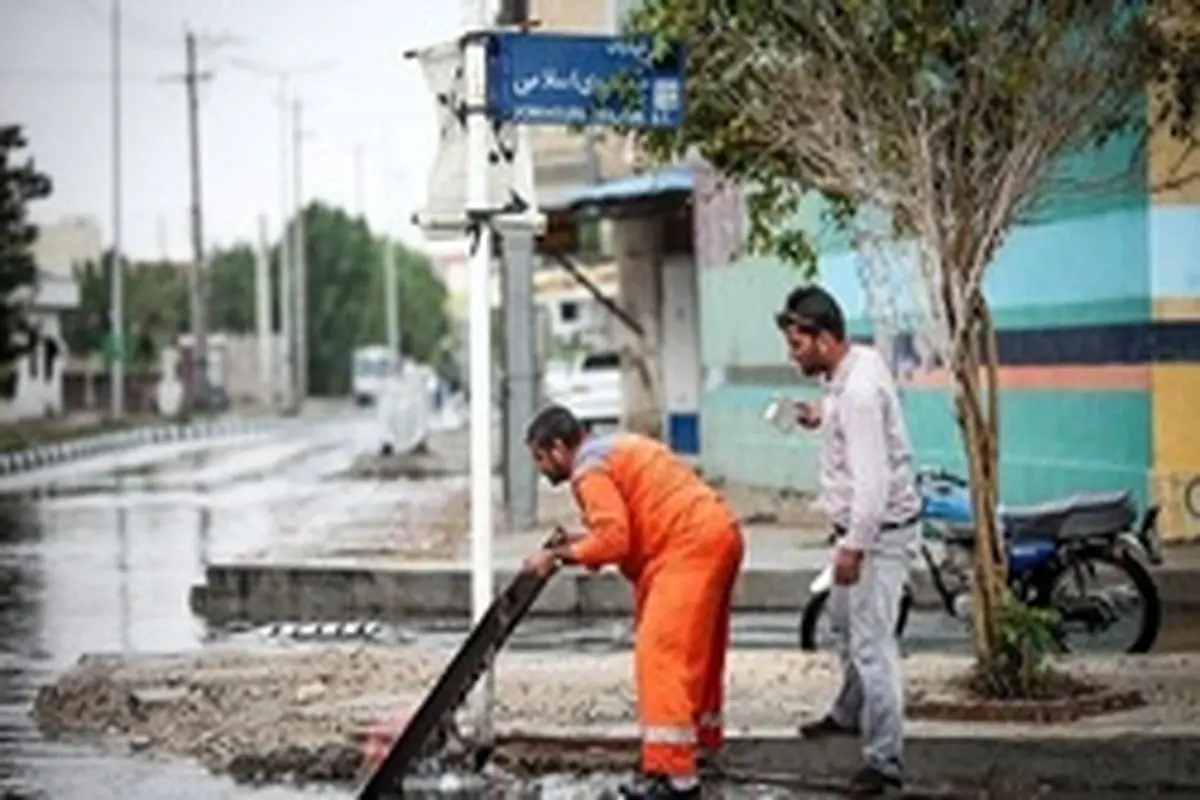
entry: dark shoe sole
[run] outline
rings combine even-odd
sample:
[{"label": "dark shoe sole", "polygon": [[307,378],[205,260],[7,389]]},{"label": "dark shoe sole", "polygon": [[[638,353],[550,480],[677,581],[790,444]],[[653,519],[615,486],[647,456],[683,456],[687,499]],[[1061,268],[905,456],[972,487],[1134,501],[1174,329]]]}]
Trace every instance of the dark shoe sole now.
[{"label": "dark shoe sole", "polygon": [[803,725],[798,728],[798,733],[803,739],[812,740],[827,738],[856,738],[860,736],[861,731],[857,728],[842,727],[830,724],[813,723],[809,725]]}]

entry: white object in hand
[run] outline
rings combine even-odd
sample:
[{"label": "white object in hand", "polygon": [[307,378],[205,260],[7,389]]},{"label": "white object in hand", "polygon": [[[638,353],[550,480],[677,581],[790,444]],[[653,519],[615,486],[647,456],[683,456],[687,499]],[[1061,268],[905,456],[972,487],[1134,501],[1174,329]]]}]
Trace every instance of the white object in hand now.
[{"label": "white object in hand", "polygon": [[764,420],[785,433],[793,431],[797,426],[796,414],[797,412],[794,403],[788,399],[777,396],[768,406],[764,413]]}]

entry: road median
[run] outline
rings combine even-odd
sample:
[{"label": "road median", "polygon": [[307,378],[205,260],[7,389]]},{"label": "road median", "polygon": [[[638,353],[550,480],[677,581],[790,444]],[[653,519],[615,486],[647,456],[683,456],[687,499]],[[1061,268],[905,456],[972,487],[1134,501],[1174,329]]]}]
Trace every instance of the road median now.
[{"label": "road median", "polygon": [[[468,566],[460,562],[390,560],[383,554],[373,559],[318,559],[302,562],[253,561],[218,563],[207,567],[204,583],[191,587],[191,609],[215,626],[241,622],[258,624],[277,621],[319,622],[370,619],[393,621],[418,617],[462,617],[470,614],[471,578]],[[742,571],[732,600],[736,612],[765,613],[796,613],[802,608],[809,586],[828,558],[825,549],[814,548],[780,553],[776,566],[752,563]],[[614,573],[570,571],[557,576],[547,587],[530,613],[535,616],[599,618],[629,614],[633,605],[629,585]],[[1200,610],[1200,562],[1189,557],[1154,570],[1166,613]],[[926,573],[914,572],[919,607],[936,608],[939,602]],[[506,585],[518,567],[516,561],[496,570],[496,585]]]}]

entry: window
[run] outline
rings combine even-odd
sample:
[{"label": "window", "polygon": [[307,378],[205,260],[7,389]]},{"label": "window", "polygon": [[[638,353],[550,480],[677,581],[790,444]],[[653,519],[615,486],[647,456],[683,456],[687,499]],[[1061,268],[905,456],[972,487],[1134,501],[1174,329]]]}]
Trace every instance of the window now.
[{"label": "window", "polygon": [[589,354],[582,360],[581,369],[585,371],[617,370],[620,366],[620,356],[618,352],[605,351]]},{"label": "window", "polygon": [[560,303],[560,320],[565,323],[578,321],[580,314],[579,303],[576,301],[564,301]]}]

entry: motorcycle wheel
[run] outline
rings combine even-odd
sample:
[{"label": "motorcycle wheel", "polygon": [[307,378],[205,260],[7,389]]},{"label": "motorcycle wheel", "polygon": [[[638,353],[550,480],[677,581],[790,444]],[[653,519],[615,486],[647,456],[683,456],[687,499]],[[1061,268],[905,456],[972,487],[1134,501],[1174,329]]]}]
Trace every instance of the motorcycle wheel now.
[{"label": "motorcycle wheel", "polygon": [[[1133,585],[1141,604],[1142,614],[1141,625],[1135,638],[1122,652],[1136,654],[1149,652],[1155,643],[1161,627],[1162,612],[1160,595],[1155,582],[1148,569],[1135,557],[1127,554],[1121,555],[1105,552],[1087,552],[1066,563],[1047,578],[1037,593],[1038,606],[1058,609],[1053,590],[1065,579],[1070,580],[1072,572],[1078,568],[1085,568],[1090,564],[1103,564],[1124,574]],[[1064,632],[1061,642],[1069,652],[1076,649],[1070,646],[1069,635]]]},{"label": "motorcycle wheel", "polygon": [[[799,628],[799,644],[802,651],[813,652],[818,649],[817,636],[821,617],[824,612],[829,596],[829,591],[825,590],[811,595],[806,603],[802,613]],[[902,638],[913,601],[910,587],[905,586],[902,596],[897,620],[896,633],[897,638]]]}]

